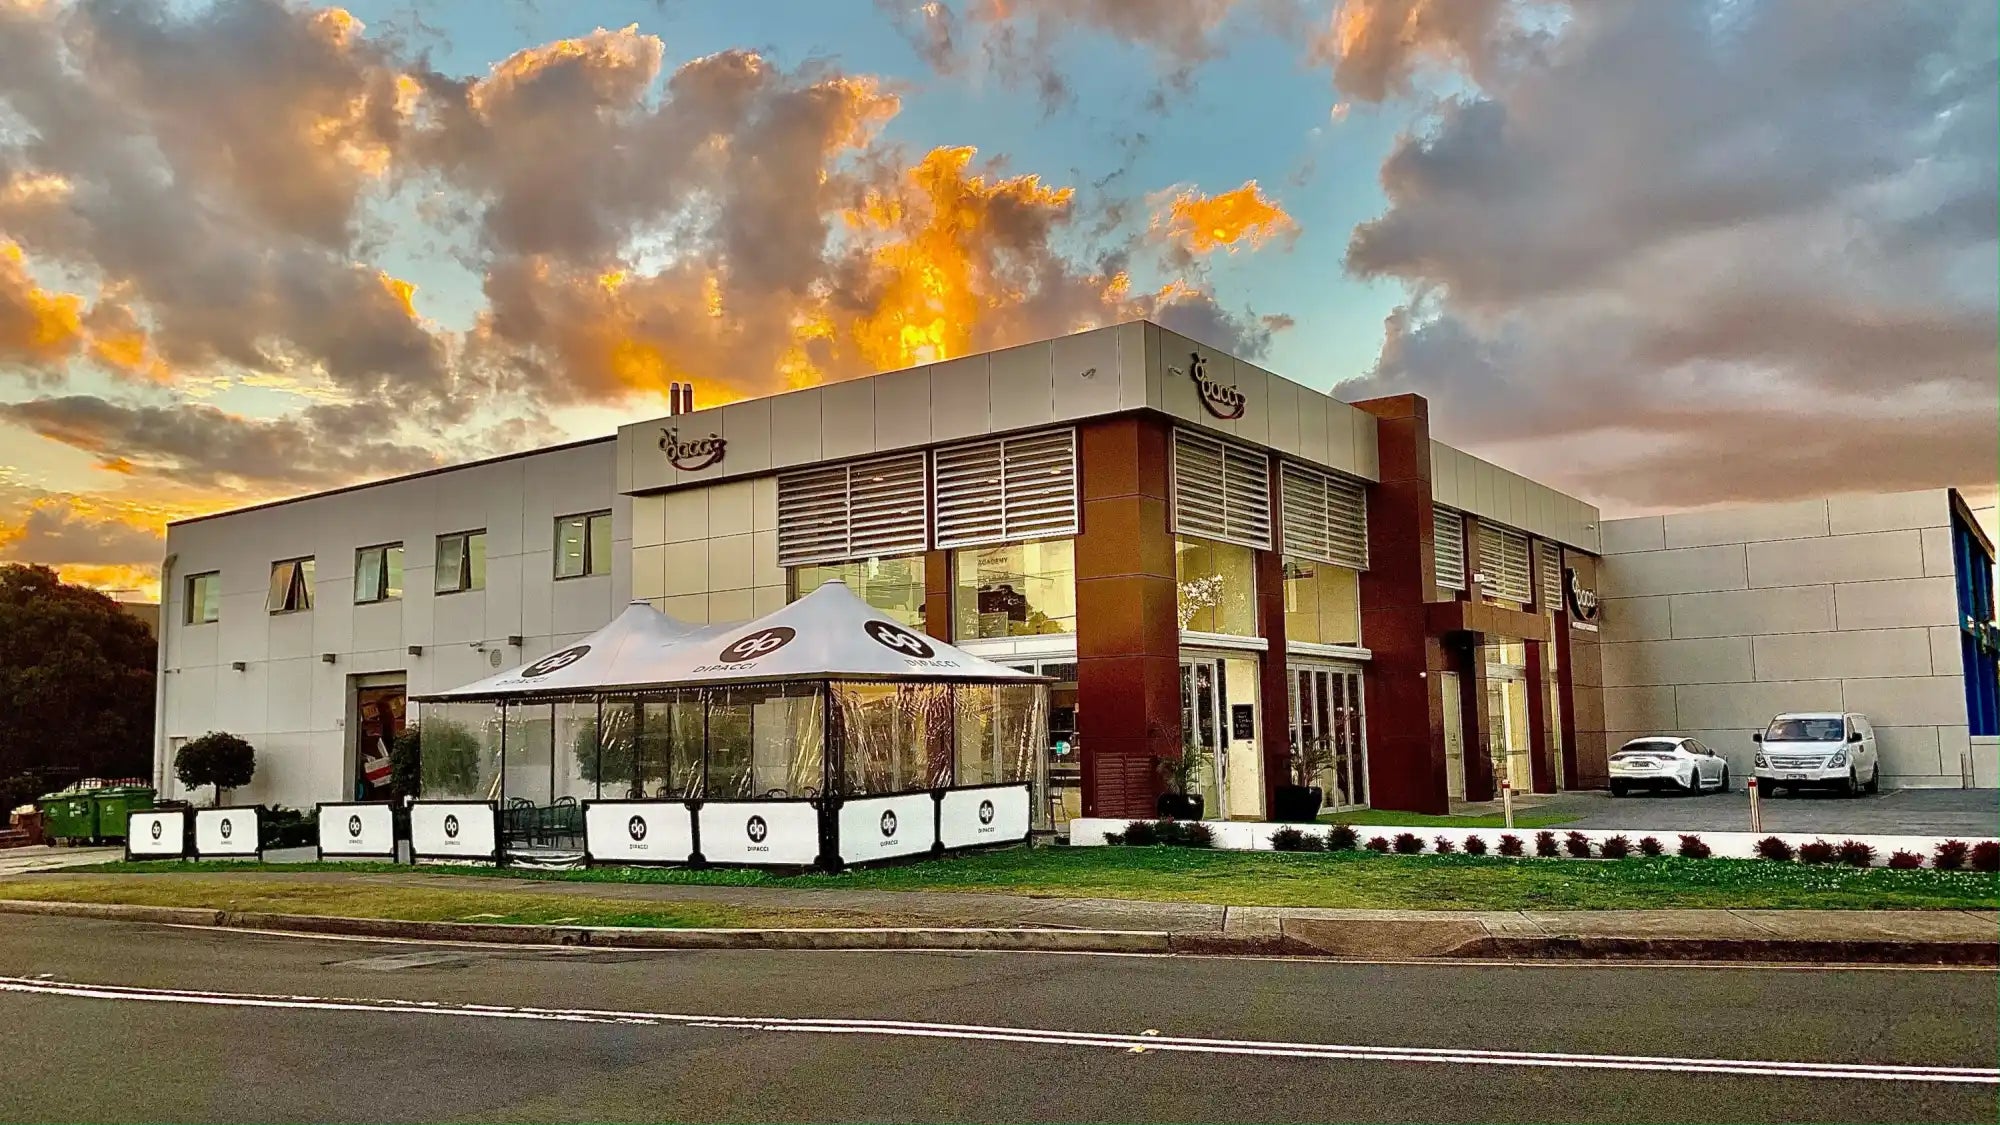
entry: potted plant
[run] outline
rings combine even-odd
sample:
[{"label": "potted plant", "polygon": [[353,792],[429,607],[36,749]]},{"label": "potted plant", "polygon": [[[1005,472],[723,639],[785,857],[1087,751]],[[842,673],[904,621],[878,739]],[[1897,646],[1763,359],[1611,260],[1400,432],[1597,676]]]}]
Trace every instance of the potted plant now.
[{"label": "potted plant", "polygon": [[1155,763],[1166,789],[1157,799],[1156,810],[1161,817],[1198,820],[1203,816],[1205,803],[1202,795],[1195,791],[1199,787],[1202,769],[1208,754],[1199,744],[1189,739],[1178,756],[1156,756]]},{"label": "potted plant", "polygon": [[1301,741],[1294,735],[1289,754],[1291,782],[1277,786],[1273,800],[1273,817],[1277,822],[1298,823],[1315,821],[1323,804],[1324,790],[1315,782],[1331,760],[1330,741],[1320,736]]}]

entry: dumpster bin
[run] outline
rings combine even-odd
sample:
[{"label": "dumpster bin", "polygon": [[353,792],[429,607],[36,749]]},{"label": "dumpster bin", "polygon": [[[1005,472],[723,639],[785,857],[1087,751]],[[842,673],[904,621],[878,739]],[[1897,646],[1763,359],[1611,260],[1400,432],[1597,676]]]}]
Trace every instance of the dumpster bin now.
[{"label": "dumpster bin", "polygon": [[39,802],[43,816],[45,836],[53,843],[58,842],[72,845],[92,841],[97,837],[96,804],[88,793],[69,792],[44,796]]},{"label": "dumpster bin", "polygon": [[96,808],[96,836],[101,841],[122,841],[127,835],[127,822],[130,812],[153,808],[155,792],[151,787],[137,786],[115,786],[96,790],[90,796]]}]

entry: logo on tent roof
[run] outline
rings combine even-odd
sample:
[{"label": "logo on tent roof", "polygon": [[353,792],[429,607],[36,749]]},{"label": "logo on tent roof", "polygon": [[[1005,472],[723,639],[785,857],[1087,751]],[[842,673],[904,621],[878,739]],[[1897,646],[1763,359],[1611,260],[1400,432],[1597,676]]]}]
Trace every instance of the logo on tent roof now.
[{"label": "logo on tent roof", "polygon": [[928,659],[935,655],[935,649],[924,639],[901,627],[885,620],[871,620],[865,624],[864,628],[868,636],[880,644],[903,655],[918,659]]},{"label": "logo on tent roof", "polygon": [[579,644],[544,657],[530,664],[521,671],[520,675],[525,678],[535,678],[547,675],[571,666],[590,652],[592,647],[587,644]]},{"label": "logo on tent roof", "polygon": [[724,648],[718,655],[718,659],[725,663],[739,663],[755,660],[774,652],[788,644],[796,637],[796,631],[789,627],[777,626],[766,628],[739,638]]}]

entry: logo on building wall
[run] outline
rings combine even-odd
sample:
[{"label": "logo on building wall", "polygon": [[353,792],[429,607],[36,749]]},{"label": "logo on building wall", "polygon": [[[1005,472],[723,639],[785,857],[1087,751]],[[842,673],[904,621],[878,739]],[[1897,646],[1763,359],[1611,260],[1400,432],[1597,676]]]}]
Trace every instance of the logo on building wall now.
[{"label": "logo on building wall", "polygon": [[684,471],[697,471],[719,463],[725,457],[726,439],[714,433],[702,438],[685,441],[679,438],[677,428],[662,427],[659,447],[666,455],[671,464]]},{"label": "logo on building wall", "polygon": [[588,644],[579,644],[544,657],[530,664],[521,671],[520,675],[525,678],[538,678],[569,667],[587,655],[591,648]]},{"label": "logo on building wall", "polygon": [[718,655],[718,659],[725,663],[739,663],[757,659],[776,651],[792,641],[796,635],[795,630],[783,626],[766,628],[740,638],[725,647]]},{"label": "logo on building wall", "polygon": [[903,655],[919,659],[930,659],[935,653],[935,649],[922,638],[888,621],[875,620],[867,622],[864,628],[868,636],[880,644]]},{"label": "logo on building wall", "polygon": [[[1205,358],[1198,352],[1192,353],[1186,373],[1195,384],[1203,407],[1213,416],[1226,420],[1241,418],[1245,412],[1246,398],[1238,387],[1220,383],[1207,375]],[[1170,372],[1177,375],[1182,374],[1179,368],[1169,368]]]},{"label": "logo on building wall", "polygon": [[1573,617],[1582,622],[1595,622],[1599,614],[1599,600],[1596,592],[1582,587],[1576,568],[1565,568],[1566,601]]}]

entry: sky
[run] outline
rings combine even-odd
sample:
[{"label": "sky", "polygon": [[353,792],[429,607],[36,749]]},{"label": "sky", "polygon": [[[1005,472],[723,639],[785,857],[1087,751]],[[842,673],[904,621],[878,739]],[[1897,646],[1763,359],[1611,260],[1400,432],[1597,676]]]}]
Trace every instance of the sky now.
[{"label": "sky", "polygon": [[1147,317],[1348,400],[1412,391],[1430,396],[1433,435],[1598,503],[1607,516],[1949,484],[1990,499],[1999,461],[2000,17],[1991,3],[1876,0],[996,0],[355,1],[345,8],[267,0],[0,0],[0,560],[47,563],[75,581],[151,596],[168,520],[583,437],[662,412],[669,382],[692,381],[704,406]]}]

